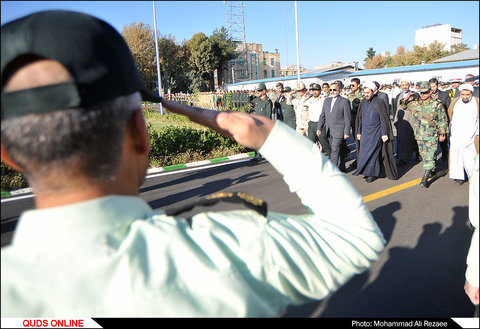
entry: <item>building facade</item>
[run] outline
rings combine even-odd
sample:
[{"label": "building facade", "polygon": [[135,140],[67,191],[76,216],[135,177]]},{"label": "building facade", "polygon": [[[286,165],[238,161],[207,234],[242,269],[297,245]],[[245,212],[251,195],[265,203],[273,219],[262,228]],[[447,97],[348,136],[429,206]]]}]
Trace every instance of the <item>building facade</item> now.
[{"label": "building facade", "polygon": [[[297,65],[287,65],[289,66],[281,67],[281,72],[280,76],[283,77],[291,76],[296,75],[298,74],[297,67]],[[299,69],[301,74],[307,71],[304,67],[300,66],[299,65]]]},{"label": "building facade", "polygon": [[244,82],[244,81],[264,79],[281,77],[280,60],[280,54],[276,48],[274,53],[263,50],[263,44],[249,43],[247,44],[247,48],[245,51],[245,44],[238,42],[236,50],[239,54],[237,58],[231,60],[229,67],[229,75],[227,79],[230,83]]},{"label": "building facade", "polygon": [[455,28],[448,24],[437,24],[424,27],[415,31],[415,45],[423,47],[435,41],[445,44],[445,50],[450,51],[453,46],[463,43],[463,38],[462,29]]}]

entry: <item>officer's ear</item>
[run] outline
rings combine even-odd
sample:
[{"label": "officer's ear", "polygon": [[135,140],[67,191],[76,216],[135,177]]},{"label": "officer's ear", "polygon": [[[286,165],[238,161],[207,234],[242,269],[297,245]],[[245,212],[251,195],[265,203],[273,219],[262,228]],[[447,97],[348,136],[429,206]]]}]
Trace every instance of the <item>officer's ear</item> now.
[{"label": "officer's ear", "polygon": [[149,154],[149,138],[144,119],[143,115],[141,110],[136,110],[132,115],[128,122],[128,128],[130,135],[132,138],[133,145],[136,152],[142,154]]},{"label": "officer's ear", "polygon": [[10,157],[6,151],[2,142],[1,147],[1,161],[5,163],[6,165],[19,172],[23,172],[23,169],[18,166]]}]

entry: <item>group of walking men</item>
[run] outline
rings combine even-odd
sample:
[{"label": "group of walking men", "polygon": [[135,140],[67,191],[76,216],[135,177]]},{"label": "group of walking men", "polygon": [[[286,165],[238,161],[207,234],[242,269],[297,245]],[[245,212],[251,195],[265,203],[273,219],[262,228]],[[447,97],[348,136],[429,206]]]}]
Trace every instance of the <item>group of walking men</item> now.
[{"label": "group of walking men", "polygon": [[[254,106],[255,114],[282,121],[290,127],[320,146],[322,151],[341,171],[346,172],[345,162],[349,151],[346,141],[352,132],[355,141],[356,159],[350,166],[356,170],[353,175],[363,174],[368,184],[380,177],[386,177],[394,180],[398,178],[397,166],[405,166],[414,154],[416,161],[423,160],[423,176],[419,186],[428,187],[428,180],[436,174],[436,164],[437,146],[440,145],[443,162],[449,161],[450,176],[459,186],[470,177],[475,157],[478,152],[478,96],[478,88],[473,88],[472,75],[466,75],[466,82],[458,86],[454,94],[439,89],[439,81],[433,78],[426,82],[420,82],[417,86],[418,93],[410,90],[410,82],[401,81],[401,92],[392,99],[393,125],[390,116],[390,106],[387,94],[379,90],[380,86],[377,82],[365,82],[362,86],[358,78],[351,79],[350,92],[345,97],[340,95],[343,88],[342,82],[325,83],[321,86],[314,82],[307,89],[304,83],[299,83],[294,91],[280,83],[276,85],[277,94],[273,102],[268,96],[265,84],[261,83],[257,86],[256,95],[250,93],[250,101]],[[393,126],[397,132],[395,141]]]}]

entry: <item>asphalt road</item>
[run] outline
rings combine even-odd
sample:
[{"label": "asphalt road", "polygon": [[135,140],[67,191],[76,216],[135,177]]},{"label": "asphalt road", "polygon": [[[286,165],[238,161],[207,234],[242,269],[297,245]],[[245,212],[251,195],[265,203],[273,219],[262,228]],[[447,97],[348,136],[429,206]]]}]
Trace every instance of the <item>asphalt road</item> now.
[{"label": "asphalt road", "polygon": [[[468,220],[468,183],[458,187],[446,176],[436,177],[427,190],[416,185],[401,189],[402,185],[422,177],[421,164],[412,162],[407,166],[399,168],[400,180],[378,179],[368,185],[361,176],[354,176],[348,171],[348,177],[363,196],[370,196],[375,193],[385,191],[367,204],[387,240],[386,249],[381,258],[367,271],[353,278],[337,292],[322,301],[289,308],[283,317],[372,317],[376,318],[391,317],[423,318],[444,317],[471,317],[474,313],[474,308],[464,293],[464,283],[465,261],[472,232]],[[271,211],[298,214],[304,213],[305,209],[296,195],[290,193],[282,178],[266,160],[258,161],[244,161],[212,168],[198,168],[158,174],[147,178],[140,190],[140,195],[155,209],[166,209],[179,206],[197,198],[221,191],[243,191],[264,200]],[[9,243],[18,216],[23,210],[34,208],[33,199],[29,197],[17,201],[1,202],[2,247]],[[187,217],[200,211],[238,209],[238,204],[219,203],[212,207],[198,207],[182,215]],[[445,164],[439,161],[438,171],[446,172]],[[392,193],[391,188],[400,186],[399,190]]]}]

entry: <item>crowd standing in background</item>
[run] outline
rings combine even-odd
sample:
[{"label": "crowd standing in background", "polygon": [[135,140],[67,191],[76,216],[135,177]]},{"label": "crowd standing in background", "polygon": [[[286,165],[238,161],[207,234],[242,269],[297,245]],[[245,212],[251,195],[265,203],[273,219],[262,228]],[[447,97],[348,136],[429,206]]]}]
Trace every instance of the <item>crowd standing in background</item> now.
[{"label": "crowd standing in background", "polygon": [[[373,171],[362,169],[355,172],[357,174],[363,173],[367,182],[372,182],[379,177],[396,178],[390,159],[391,147],[396,160],[394,166],[404,166],[410,163],[423,161],[424,174],[420,186],[428,187],[428,180],[436,174],[436,156],[441,153],[441,161],[449,164],[451,178],[459,185],[468,180],[473,164],[473,155],[478,144],[478,82],[472,74],[467,74],[464,79],[458,78],[444,83],[435,78],[416,83],[406,80],[382,85],[375,81],[365,82],[374,86],[371,97],[382,102],[380,112],[370,111],[371,115],[380,115],[375,122],[386,113],[392,125],[391,132],[396,132],[396,136],[386,137],[390,131],[386,122],[381,122],[382,144],[387,143],[372,154],[375,159],[370,159],[367,167],[372,166],[377,168]],[[284,123],[319,146],[320,150],[344,172],[345,159],[350,151],[347,147],[346,140],[351,134],[355,143],[356,156],[349,167],[356,170],[358,158],[366,155],[360,151],[362,142],[357,131],[358,127],[365,128],[357,118],[362,101],[370,102],[365,95],[365,85],[357,78],[353,78],[346,87],[339,81],[321,84],[313,83],[308,87],[303,83],[299,82],[294,90],[278,82],[274,89],[267,89],[263,82],[258,85],[255,92],[245,90],[206,92],[191,94],[186,93],[167,94],[165,98],[185,104],[217,110],[234,110],[258,114]],[[341,115],[335,118],[331,115],[332,105],[339,98],[343,107]],[[454,161],[450,161],[449,154],[455,154]],[[468,108],[468,115],[460,111],[464,108]],[[327,102],[328,112],[324,111]],[[460,131],[466,136],[460,137]],[[332,142],[334,155],[332,160]],[[454,145],[454,152],[449,148]],[[380,164],[381,173],[377,170]],[[462,89],[465,95],[461,97]],[[468,123],[468,129],[463,129]],[[345,112],[348,107],[349,115]],[[348,103],[342,101],[347,98]]]},{"label": "crowd standing in background", "polygon": [[[366,181],[370,183],[380,177],[397,178],[396,167],[423,161],[424,174],[420,186],[428,188],[428,180],[436,174],[437,154],[441,154],[441,162],[452,164],[449,160],[450,146],[450,129],[457,129],[465,119],[458,115],[455,123],[451,122],[455,107],[449,110],[451,104],[456,104],[457,109],[470,107],[470,124],[468,141],[459,142],[459,133],[453,140],[456,154],[455,163],[456,167],[465,166],[469,168],[455,170],[452,178],[459,185],[467,180],[473,164],[471,151],[478,143],[478,92],[478,81],[474,82],[473,75],[469,74],[463,79],[453,79],[447,82],[442,82],[435,78],[416,83],[409,81],[394,82],[390,85],[380,84],[376,81],[361,82],[358,78],[351,79],[350,84],[345,87],[341,81],[321,84],[313,83],[308,86],[301,82],[293,90],[278,82],[274,89],[267,89],[263,82],[257,88],[261,95],[261,99],[250,91],[240,91],[208,93],[200,93],[200,97],[211,97],[209,108],[220,110],[233,110],[241,108],[250,113],[262,114],[262,108],[269,104],[264,116],[283,122],[318,145],[321,151],[342,171],[346,172],[345,160],[349,152],[356,151],[356,156],[349,168],[356,169],[358,165],[358,159],[362,158],[362,168],[354,172],[357,175],[363,173]],[[356,130],[365,128],[366,120],[375,125],[375,135]],[[467,94],[471,90],[470,101],[467,107],[464,99],[461,103],[453,102],[461,98],[461,91]],[[354,150],[349,150],[345,141],[351,134],[355,143]],[[370,113],[357,120],[357,114]],[[366,99],[366,88],[370,94],[370,99]],[[364,108],[360,111],[361,102],[365,104]],[[332,111],[336,109],[340,104],[342,110]],[[459,147],[470,151],[458,151]],[[463,171],[465,175],[454,173]],[[468,159],[463,159],[464,153]],[[476,108],[477,112],[471,111]]]}]

